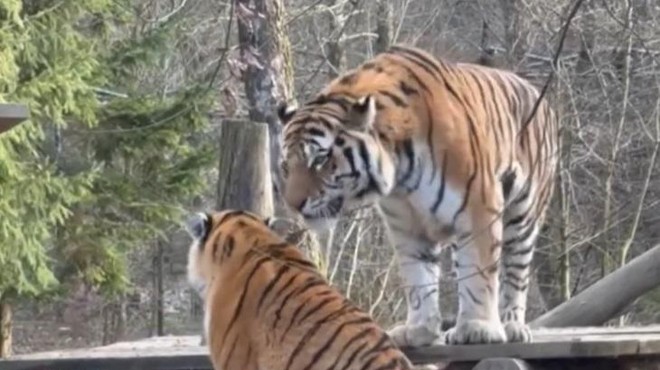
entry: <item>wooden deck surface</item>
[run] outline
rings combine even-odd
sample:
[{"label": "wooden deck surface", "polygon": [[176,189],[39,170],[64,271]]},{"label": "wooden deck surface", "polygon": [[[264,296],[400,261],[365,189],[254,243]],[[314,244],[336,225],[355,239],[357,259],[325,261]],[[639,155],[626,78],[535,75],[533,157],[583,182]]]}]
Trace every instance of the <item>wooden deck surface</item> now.
[{"label": "wooden deck surface", "polygon": [[29,117],[29,111],[25,105],[19,104],[0,103],[0,133],[4,132],[10,129],[25,120]]},{"label": "wooden deck surface", "polygon": [[[534,342],[524,344],[518,343],[491,345],[435,346],[406,351],[411,360],[417,364],[460,362],[470,363],[489,358],[515,358],[528,360],[595,359],[629,357],[653,357],[660,356],[660,325],[643,327],[548,329],[534,330]],[[92,368],[100,370],[109,369],[210,369],[207,347],[199,346],[199,336],[167,336],[150,338],[132,342],[122,342],[106,346],[72,350],[45,352],[13,356],[10,360],[0,361],[0,370],[33,369],[73,369]]]}]

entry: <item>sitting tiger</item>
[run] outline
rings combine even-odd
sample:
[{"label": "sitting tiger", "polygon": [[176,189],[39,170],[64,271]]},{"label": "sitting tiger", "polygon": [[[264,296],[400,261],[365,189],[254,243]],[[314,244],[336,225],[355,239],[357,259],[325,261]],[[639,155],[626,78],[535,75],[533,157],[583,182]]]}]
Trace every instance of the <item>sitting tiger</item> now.
[{"label": "sitting tiger", "polygon": [[[557,116],[533,85],[511,72],[474,64],[444,61],[414,47],[394,46],[335,79],[301,107],[283,104],[276,111],[283,126],[281,138],[281,191],[286,204],[301,215],[312,229],[321,230],[332,226],[344,210],[360,205],[377,204],[396,249],[399,271],[407,302],[407,322],[389,329],[390,336],[401,346],[424,346],[444,341],[451,344],[489,343],[531,341],[531,333],[525,321],[526,301],[534,245],[553,191],[559,141]],[[438,298],[439,268],[438,263],[442,245],[451,245],[458,286],[459,307],[455,326],[442,335]],[[500,263],[503,269],[499,282]]]},{"label": "sitting tiger", "polygon": [[187,228],[193,239],[188,256],[188,280],[202,296],[205,303],[204,327],[214,369],[229,370],[309,370],[313,369],[374,370],[382,369],[410,370],[413,366],[386,333],[370,317],[355,306],[330,285],[300,250],[269,227],[268,220],[251,213],[238,210],[226,210],[222,212],[197,214],[188,221]]}]

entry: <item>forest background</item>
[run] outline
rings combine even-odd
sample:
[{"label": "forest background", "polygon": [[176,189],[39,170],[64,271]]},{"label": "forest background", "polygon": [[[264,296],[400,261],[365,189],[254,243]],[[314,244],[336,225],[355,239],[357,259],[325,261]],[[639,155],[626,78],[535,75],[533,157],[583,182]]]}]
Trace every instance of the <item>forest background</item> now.
[{"label": "forest background", "polygon": [[[654,0],[584,0],[571,24],[556,64],[552,63],[571,1],[511,0],[289,0],[239,1],[159,0],[0,0],[0,100],[29,104],[31,119],[0,138],[0,316],[13,322],[13,349],[16,353],[94,345],[161,334],[199,334],[201,320],[199,302],[184,280],[188,238],[180,227],[183,213],[215,206],[218,171],[218,133],[225,119],[245,118],[273,123],[272,103],[278,99],[304,101],[334,77],[394,43],[414,44],[451,61],[478,61],[513,70],[542,88],[552,70],[555,76],[548,95],[561,116],[563,141],[559,178],[550,213],[535,257],[529,317],[538,317],[657,244],[660,191],[656,159],[660,143],[660,5]],[[393,261],[393,250],[373,209],[365,207],[340,223],[329,239],[309,250],[332,282],[386,327],[402,319],[406,309]],[[616,324],[659,322],[660,291],[656,290],[636,301],[616,320]],[[450,317],[456,309],[455,283],[447,254],[443,259],[443,310]]]}]

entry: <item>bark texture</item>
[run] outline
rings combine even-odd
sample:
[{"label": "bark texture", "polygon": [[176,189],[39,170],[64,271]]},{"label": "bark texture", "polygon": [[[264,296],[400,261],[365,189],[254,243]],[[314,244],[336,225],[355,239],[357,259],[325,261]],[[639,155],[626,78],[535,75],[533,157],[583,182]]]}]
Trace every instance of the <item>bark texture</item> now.
[{"label": "bark texture", "polygon": [[391,46],[393,37],[393,3],[389,0],[379,0],[376,12],[376,32],[377,36],[374,45],[374,53],[380,53],[386,51]]},{"label": "bark texture", "polygon": [[238,120],[230,120],[223,122],[220,132],[219,145],[219,159],[218,170],[220,175],[217,186],[216,209],[235,208],[248,210],[264,216],[271,216],[273,212],[273,205],[271,173],[269,169],[270,158],[268,129],[265,124]]},{"label": "bark texture", "polygon": [[0,298],[0,358],[8,358],[12,353],[12,308],[9,302],[5,301]]},{"label": "bark texture", "polygon": [[245,67],[242,76],[249,107],[249,119],[256,122],[263,122],[268,124],[270,143],[270,162],[276,194],[279,187],[279,154],[278,141],[281,131],[276,112],[276,108],[279,102],[291,100],[293,89],[293,69],[291,59],[291,49],[284,17],[285,12],[283,2],[279,0],[263,0],[259,1],[237,0],[236,5],[239,45],[242,63]]}]

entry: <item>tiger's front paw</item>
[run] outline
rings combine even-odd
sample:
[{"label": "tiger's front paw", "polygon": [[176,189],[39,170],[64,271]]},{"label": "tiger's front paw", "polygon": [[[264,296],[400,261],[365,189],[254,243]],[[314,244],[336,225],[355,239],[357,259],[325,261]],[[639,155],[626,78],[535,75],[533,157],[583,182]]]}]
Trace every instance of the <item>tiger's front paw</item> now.
[{"label": "tiger's front paw", "polygon": [[509,321],[504,324],[504,328],[508,342],[521,342],[526,343],[531,342],[532,338],[531,330],[528,325],[515,321]]},{"label": "tiger's front paw", "polygon": [[459,321],[455,327],[446,332],[445,339],[445,343],[454,345],[461,344],[479,344],[502,343],[506,342],[506,334],[504,328],[499,320],[494,322],[484,320],[472,319],[471,320]]},{"label": "tiger's front paw", "polygon": [[433,325],[414,324],[410,325],[407,324],[403,325],[398,325],[394,327],[386,332],[399,347],[419,347],[430,346],[436,344],[442,344],[442,334],[438,327],[437,330],[433,330]]}]

